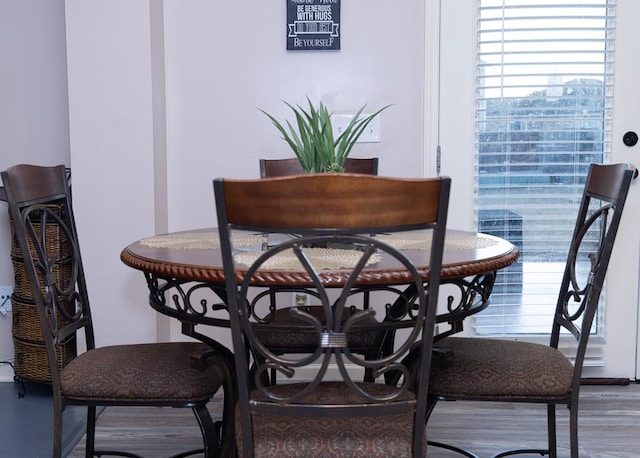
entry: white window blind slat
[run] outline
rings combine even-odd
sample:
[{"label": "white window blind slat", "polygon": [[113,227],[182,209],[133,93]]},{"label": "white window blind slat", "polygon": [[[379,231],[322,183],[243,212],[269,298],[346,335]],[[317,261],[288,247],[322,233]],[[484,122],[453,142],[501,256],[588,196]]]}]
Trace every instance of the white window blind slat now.
[{"label": "white window blind slat", "polygon": [[593,162],[608,162],[611,145],[610,119],[612,103],[615,9],[615,0],[477,0],[476,97],[475,214],[479,230],[507,238],[521,250],[520,262],[499,274],[489,308],[474,318],[474,332],[483,335],[508,335],[548,333],[575,219],[589,164]]}]

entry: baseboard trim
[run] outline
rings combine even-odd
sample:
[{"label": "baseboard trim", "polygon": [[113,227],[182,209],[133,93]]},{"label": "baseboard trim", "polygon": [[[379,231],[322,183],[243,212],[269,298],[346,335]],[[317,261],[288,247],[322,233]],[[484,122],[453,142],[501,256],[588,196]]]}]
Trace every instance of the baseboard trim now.
[{"label": "baseboard trim", "polygon": [[581,385],[616,385],[625,386],[630,384],[630,379],[626,378],[611,378],[594,377],[590,378],[582,378],[580,382]]},{"label": "baseboard trim", "polygon": [[13,367],[8,363],[2,363],[4,364],[0,364],[0,382],[13,382],[15,373]]}]

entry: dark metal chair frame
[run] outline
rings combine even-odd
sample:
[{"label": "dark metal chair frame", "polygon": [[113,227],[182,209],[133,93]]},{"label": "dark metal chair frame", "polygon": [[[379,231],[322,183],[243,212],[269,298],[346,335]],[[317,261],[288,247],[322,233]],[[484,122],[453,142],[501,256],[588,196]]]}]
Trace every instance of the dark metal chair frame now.
[{"label": "dark metal chair frame", "polygon": [[[446,178],[407,180],[348,174],[319,174],[259,180],[214,180],[214,186],[236,364],[241,430],[236,429],[244,456],[253,456],[254,446],[252,415],[259,414],[329,418],[389,415],[412,409],[412,456],[422,456],[425,449],[424,419],[427,412],[427,388],[445,231],[450,180]],[[281,328],[282,332],[307,332],[316,337],[315,350],[306,356],[289,357],[272,351],[260,342],[260,329],[272,330],[273,324],[256,318],[254,312],[256,305],[252,291],[261,277],[278,274],[265,270],[265,263],[285,250],[291,250],[300,262],[302,272],[295,272],[301,283],[316,289],[323,313],[320,319],[308,313],[301,307],[287,306],[300,323]],[[344,321],[342,313],[353,291],[363,287],[358,283],[367,262],[378,251],[394,258],[406,268],[409,277],[399,283],[416,285],[415,302],[406,303],[404,310],[391,314],[388,306],[380,320],[370,320],[376,313],[373,307],[358,312]],[[424,277],[400,251],[376,239],[374,233],[404,231],[422,228],[433,228],[428,285],[424,287]],[[243,266],[235,262],[232,235],[235,231],[294,234],[293,238],[266,249],[251,266]],[[334,245],[353,250],[361,256],[353,269],[338,269],[339,282],[328,281],[322,270],[317,270],[304,252],[309,247]],[[394,333],[403,328],[408,336],[395,340],[395,350],[378,358],[365,358],[352,352],[347,334],[364,332]],[[327,368],[332,357],[336,360],[341,377],[339,382],[345,398],[356,396],[356,402],[314,402],[311,398],[324,387]],[[272,385],[264,382],[266,373],[274,369],[292,380],[298,370],[316,361],[321,361],[310,382]],[[355,382],[344,365],[348,362],[370,370],[376,380],[390,374],[401,374],[394,385]],[[420,349],[418,365],[423,370],[416,381],[400,361],[418,341]],[[386,387],[382,394],[371,391],[372,387]]]},{"label": "dark metal chair frame", "polygon": [[[66,370],[58,361],[60,346],[83,335],[87,351],[83,356],[91,354],[96,358],[101,358],[96,352],[93,324],[73,213],[70,190],[64,166],[44,167],[29,165],[16,165],[1,173],[17,240],[23,257],[44,337],[51,375],[54,413],[53,457],[61,457],[62,451],[63,411],[67,405],[87,406],[86,445],[86,456],[112,455],[134,457],[138,455],[120,451],[94,450],[97,406],[162,406],[191,408],[197,419],[204,441],[203,448],[175,455],[180,457],[203,453],[207,456],[231,455],[234,444],[225,444],[226,449],[222,450],[220,423],[214,423],[206,405],[216,391],[205,393],[206,399],[193,399],[157,400],[131,397],[122,399],[101,399],[92,397],[88,399],[70,398],[62,392],[60,381]],[[203,344],[176,344],[158,344],[170,345],[186,357],[185,367],[214,367],[225,377],[222,385],[226,391],[234,383],[232,363],[222,359]],[[54,255],[49,247],[50,230],[61,234],[60,239],[65,248]],[[69,278],[58,278],[53,269],[61,265],[66,265],[70,274]],[[141,346],[130,344],[127,359]],[[159,369],[158,380],[163,379],[164,372],[171,366],[166,364],[167,369]],[[142,344],[147,348],[154,344]]]},{"label": "dark metal chair frame", "polygon": [[[630,185],[637,172],[634,166],[627,164],[614,164],[610,165],[592,164],[589,170],[576,222],[556,305],[549,346],[557,350],[562,336],[573,336],[577,342],[575,349],[573,367],[568,394],[560,399],[546,399],[540,396],[521,397],[510,399],[497,393],[493,395],[476,395],[464,392],[443,394],[435,391],[431,384],[429,414],[439,400],[461,400],[542,403],[547,403],[548,449],[518,449],[498,453],[495,457],[536,453],[557,457],[556,420],[556,405],[566,405],[570,411],[570,445],[572,458],[578,458],[578,414],[579,394],[582,370],[587,347],[617,232]],[[591,262],[591,271],[585,279],[576,272],[576,259],[586,255]],[[477,457],[472,452],[447,444],[429,442],[431,444],[455,451],[468,457]],[[476,339],[468,339],[468,344],[461,347],[466,356],[473,359],[473,347],[478,344]],[[514,354],[521,348],[521,343],[511,341]],[[449,356],[449,364],[456,364],[456,351]],[[447,341],[457,337],[449,337],[438,344],[446,346]],[[460,367],[458,373],[464,378],[464,368]],[[439,371],[436,366],[432,371],[432,376]],[[508,373],[503,373],[503,378],[508,380]],[[595,232],[597,241],[592,240]]]}]

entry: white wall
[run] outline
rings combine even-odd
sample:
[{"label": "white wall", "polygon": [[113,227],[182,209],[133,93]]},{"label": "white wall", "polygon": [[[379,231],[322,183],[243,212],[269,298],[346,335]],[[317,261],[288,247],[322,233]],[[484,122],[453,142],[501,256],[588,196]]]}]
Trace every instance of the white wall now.
[{"label": "white wall", "polygon": [[187,2],[165,1],[165,23],[169,172],[169,221],[171,230],[215,224],[210,180],[216,176],[258,177],[258,158],[292,156],[288,148],[259,107],[281,118],[293,119],[282,100],[305,105],[307,96],[314,101],[323,100],[333,112],[354,112],[365,103],[374,110],[388,104],[395,104],[381,115],[383,142],[358,145],[353,155],[375,155],[380,157],[380,174],[410,176],[421,173],[423,114],[424,1],[420,0],[403,1],[401,7],[384,0],[350,0],[342,2],[342,49],[338,51],[311,52],[285,51],[286,25],[285,2],[256,0],[243,2],[198,0]]},{"label": "white wall", "polygon": [[[44,165],[69,164],[69,143],[64,16],[64,0],[1,0],[0,8],[0,171],[18,163],[36,163]],[[0,203],[0,285],[13,285],[14,279],[10,256],[10,235],[6,203]],[[13,356],[13,344],[11,334],[12,316],[0,316],[0,361],[11,360]],[[9,365],[0,365],[0,380],[13,380],[13,372]]]},{"label": "white wall", "polygon": [[[372,109],[391,103],[396,104],[381,115],[382,143],[357,145],[353,156],[379,156],[381,175],[422,176],[423,166],[424,1],[408,0],[398,5],[386,0],[350,0],[342,2],[342,50],[318,52],[286,52],[285,47],[285,1],[140,0],[66,0],[72,164],[75,176],[74,204],[81,233],[94,315],[98,324],[98,344],[165,338],[167,322],[157,319],[146,303],[144,277],[121,264],[117,256],[126,244],[152,233],[215,225],[211,179],[218,177],[258,177],[258,157],[286,157],[292,155],[259,107],[281,118],[290,116],[281,100],[304,104],[306,96],[323,101],[335,112],[353,112],[366,102]],[[171,338],[180,338],[175,323],[171,323]],[[166,82],[163,91],[156,85]],[[164,207],[167,215],[157,215]]]},{"label": "white wall", "polygon": [[66,0],[66,10],[70,129],[75,211],[98,345],[156,340],[155,312],[148,306],[143,276],[119,262],[120,251],[130,242],[154,232],[154,150],[151,63],[150,13],[148,1],[112,0],[102,1]]}]

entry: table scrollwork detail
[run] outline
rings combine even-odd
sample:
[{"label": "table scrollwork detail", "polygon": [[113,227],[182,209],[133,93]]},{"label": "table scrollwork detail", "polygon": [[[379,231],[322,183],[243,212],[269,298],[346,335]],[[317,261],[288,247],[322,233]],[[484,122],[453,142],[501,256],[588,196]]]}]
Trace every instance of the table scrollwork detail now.
[{"label": "table scrollwork detail", "polygon": [[181,321],[218,326],[228,327],[228,308],[225,302],[227,292],[220,285],[171,279],[162,279],[150,274],[145,274],[150,294],[150,303],[154,309],[164,314],[174,317]]},{"label": "table scrollwork detail", "polygon": [[464,313],[466,316],[475,307],[482,306],[488,302],[492,291],[495,280],[495,272],[479,275],[467,279],[467,278],[445,281],[441,284],[453,285],[458,288],[458,295],[448,294],[446,297],[448,314],[453,315]]}]

